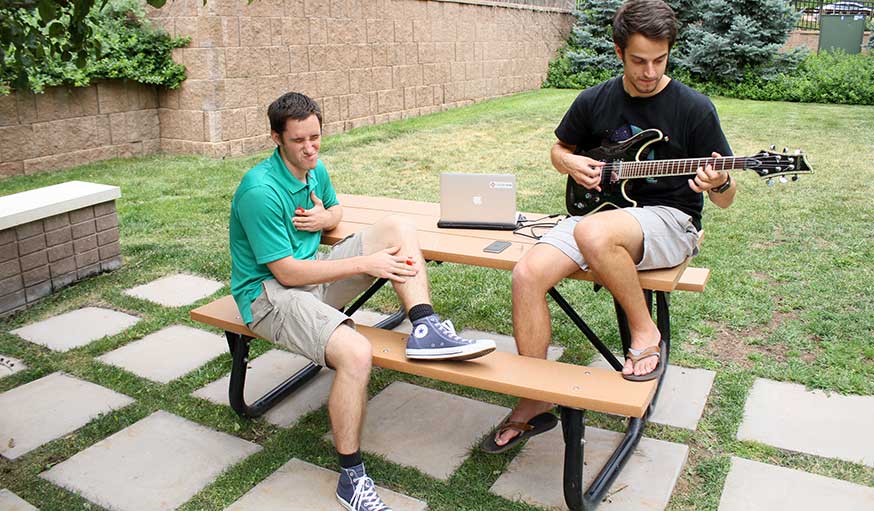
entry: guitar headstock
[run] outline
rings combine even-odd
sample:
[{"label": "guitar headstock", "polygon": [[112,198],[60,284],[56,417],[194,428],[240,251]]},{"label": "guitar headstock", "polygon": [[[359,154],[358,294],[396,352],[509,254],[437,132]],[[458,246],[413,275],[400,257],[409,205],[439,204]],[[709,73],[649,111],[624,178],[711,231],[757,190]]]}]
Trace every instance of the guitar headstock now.
[{"label": "guitar headstock", "polygon": [[778,178],[780,182],[787,182],[786,176],[790,176],[793,181],[798,180],[799,175],[814,172],[808,163],[804,154],[800,149],[790,153],[786,147],[780,152],[776,151],[774,145],[768,150],[764,150],[749,158],[745,162],[745,167],[757,173],[760,177],[768,180],[768,185],[773,184],[773,179]]}]

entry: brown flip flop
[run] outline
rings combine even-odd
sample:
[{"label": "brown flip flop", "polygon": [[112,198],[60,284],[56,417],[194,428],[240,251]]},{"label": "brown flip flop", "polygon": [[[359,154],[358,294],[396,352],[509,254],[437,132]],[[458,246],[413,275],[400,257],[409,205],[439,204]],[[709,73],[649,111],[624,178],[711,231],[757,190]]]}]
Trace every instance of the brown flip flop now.
[{"label": "brown flip flop", "polygon": [[664,342],[661,340],[657,346],[651,346],[646,348],[637,354],[630,351],[626,354],[626,360],[631,359],[633,364],[650,357],[658,357],[659,361],[656,367],[649,373],[642,375],[634,375],[633,373],[629,375],[622,373],[622,377],[627,380],[637,382],[649,381],[660,377],[664,369],[664,361],[666,357],[666,347]]},{"label": "brown flip flop", "polygon": [[[509,421],[509,417],[483,440],[480,445],[481,450],[488,453],[497,454],[505,452],[513,448],[521,442],[531,437],[553,429],[558,424],[558,419],[552,412],[544,412],[532,418],[526,423]],[[511,429],[519,432],[519,434],[511,439],[504,445],[498,445],[495,441],[496,436]]]}]

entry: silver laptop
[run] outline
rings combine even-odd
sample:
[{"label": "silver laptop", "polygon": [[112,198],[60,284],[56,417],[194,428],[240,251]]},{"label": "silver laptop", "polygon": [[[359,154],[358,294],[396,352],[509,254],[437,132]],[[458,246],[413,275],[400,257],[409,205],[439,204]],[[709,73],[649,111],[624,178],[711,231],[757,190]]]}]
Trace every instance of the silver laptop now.
[{"label": "silver laptop", "polygon": [[457,228],[511,230],[516,229],[518,216],[516,209],[516,176],[511,174],[486,174],[442,173],[440,178],[441,213],[438,228]]}]

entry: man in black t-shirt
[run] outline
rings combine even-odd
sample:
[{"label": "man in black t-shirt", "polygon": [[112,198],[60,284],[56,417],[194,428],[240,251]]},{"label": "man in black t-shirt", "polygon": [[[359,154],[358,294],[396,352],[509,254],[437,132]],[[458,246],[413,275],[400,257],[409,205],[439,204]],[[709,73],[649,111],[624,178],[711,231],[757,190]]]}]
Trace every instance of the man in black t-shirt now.
[{"label": "man in black t-shirt", "polygon": [[[515,338],[520,355],[545,358],[552,333],[546,299],[547,290],[578,269],[589,269],[612,294],[627,314],[632,348],[627,355],[622,377],[636,382],[656,378],[662,373],[664,352],[659,330],[653,321],[635,270],[674,266],[696,253],[704,194],[721,209],[729,206],[734,200],[736,186],[727,172],[716,172],[709,165],[691,176],[638,179],[628,189],[637,206],[632,208],[601,210],[588,216],[567,218],[544,236],[515,266],[513,274],[513,317]],[[551,162],[560,174],[567,174],[585,188],[599,191],[604,163],[579,154],[607,143],[622,141],[645,129],[657,128],[668,140],[653,144],[643,159],[671,159],[713,157],[732,154],[710,99],[664,74],[677,29],[674,11],[660,0],[628,0],[619,9],[612,24],[615,50],[624,67],[623,74],[580,93],[555,131],[558,140],[551,150]],[[527,437],[552,429],[557,422],[550,403],[521,399],[510,416],[481,446],[487,452],[503,452]]]}]

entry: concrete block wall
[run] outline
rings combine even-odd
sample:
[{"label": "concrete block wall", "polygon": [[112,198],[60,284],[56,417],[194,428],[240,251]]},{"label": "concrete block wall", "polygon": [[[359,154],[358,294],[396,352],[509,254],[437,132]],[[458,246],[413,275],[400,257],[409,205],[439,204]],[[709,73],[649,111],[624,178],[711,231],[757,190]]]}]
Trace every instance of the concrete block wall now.
[{"label": "concrete block wall", "polygon": [[0,317],[10,314],[72,283],[87,277],[119,268],[122,263],[120,252],[117,214],[114,200],[81,208],[0,230]]},{"label": "concrete block wall", "polygon": [[106,81],[82,88],[57,87],[48,89],[44,94],[18,93],[0,97],[0,178],[70,167],[104,159],[157,153],[160,149],[160,137],[157,93],[155,88],[125,81]]},{"label": "concrete block wall", "polygon": [[217,157],[250,153],[272,147],[265,109],[271,101],[288,90],[302,91],[319,101],[323,109],[325,133],[332,134],[360,126],[424,114],[540,87],[549,61],[564,44],[573,22],[567,0],[494,1],[404,0],[258,0],[250,4],[242,0],[177,0],[149,13],[154,22],[176,36],[191,36],[190,46],[175,50],[174,59],[187,67],[188,78],[177,91],[159,91],[158,108],[162,152]]}]

